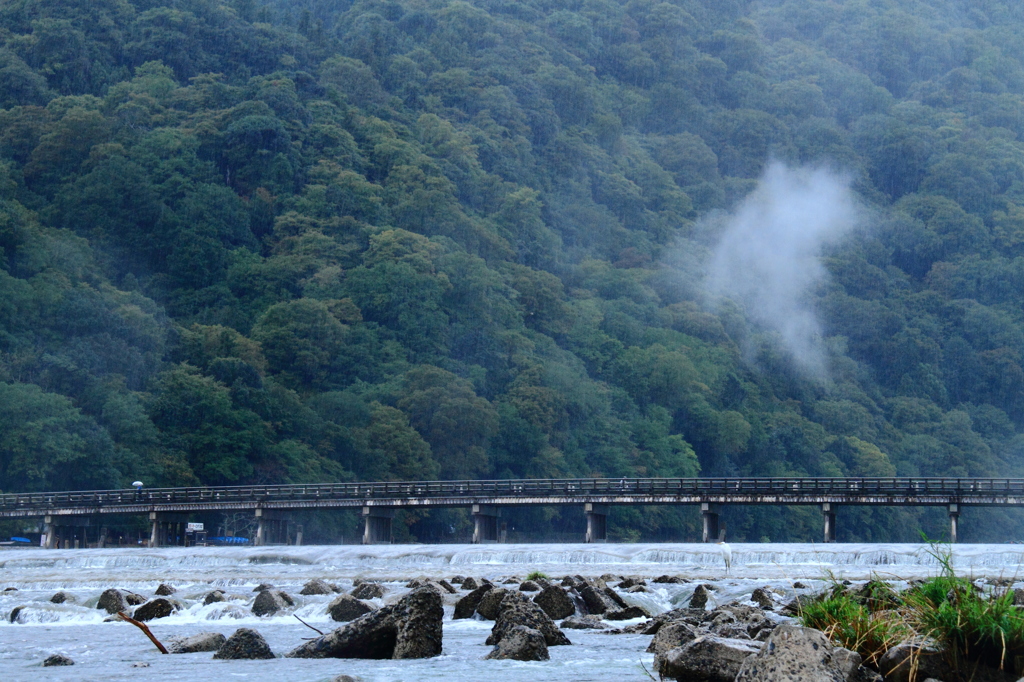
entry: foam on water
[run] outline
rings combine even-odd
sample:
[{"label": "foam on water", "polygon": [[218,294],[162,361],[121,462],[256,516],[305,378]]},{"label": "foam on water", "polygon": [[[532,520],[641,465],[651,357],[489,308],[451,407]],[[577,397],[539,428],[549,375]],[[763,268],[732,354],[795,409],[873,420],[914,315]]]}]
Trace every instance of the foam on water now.
[{"label": "foam on water", "polygon": [[[456,595],[446,596],[445,655],[425,661],[324,661],[212,662],[207,654],[161,657],[130,624],[104,622],[108,615],[95,607],[102,590],[115,586],[150,596],[161,581],[175,586],[180,610],[149,625],[162,639],[213,630],[229,635],[238,627],[254,627],[267,637],[273,649],[282,654],[313,633],[297,623],[295,616],[325,631],[335,626],[325,608],[334,595],[299,596],[303,583],[319,577],[347,592],[358,577],[384,580],[390,589],[378,606],[403,593],[406,580],[423,575],[439,579],[457,574],[497,579],[538,570],[550,575],[678,575],[715,584],[710,605],[748,599],[754,588],[767,585],[786,598],[798,593],[818,591],[830,576],[860,581],[871,577],[904,580],[936,574],[940,564],[933,547],[909,544],[732,544],[730,569],[727,573],[721,547],[704,544],[526,544],[517,545],[439,545],[157,548],[0,551],[0,589],[13,586],[17,591],[0,592],[0,678],[6,680],[39,679],[39,661],[53,651],[67,653],[82,664],[65,670],[46,669],[47,680],[190,679],[212,673],[276,682],[281,679],[325,681],[340,673],[357,674],[365,680],[441,680],[459,682],[479,679],[488,622],[450,620]],[[551,663],[486,662],[488,674],[540,682],[549,680],[646,679],[639,662],[650,666],[650,655],[643,653],[649,638],[571,631],[574,647],[553,647]],[[1024,563],[1024,545],[958,545],[950,548],[953,564],[964,576],[1016,578]],[[622,594],[626,601],[655,613],[686,604],[697,582],[686,584],[649,584],[649,592]],[[260,618],[252,615],[253,587],[265,581],[289,592],[297,604],[276,615]],[[204,605],[204,596],[215,588],[225,591],[227,601]],[[71,595],[74,603],[53,604],[48,599],[59,589]],[[149,662],[150,668],[129,669],[130,661]],[[15,623],[8,622],[13,608],[21,606]],[[807,587],[794,589],[796,579]]]}]

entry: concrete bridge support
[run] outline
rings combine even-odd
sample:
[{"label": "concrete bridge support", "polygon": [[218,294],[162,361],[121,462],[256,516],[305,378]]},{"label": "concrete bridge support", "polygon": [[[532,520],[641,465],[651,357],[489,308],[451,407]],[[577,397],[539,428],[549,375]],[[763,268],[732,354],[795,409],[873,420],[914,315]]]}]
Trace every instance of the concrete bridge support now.
[{"label": "concrete bridge support", "polygon": [[472,509],[472,514],[474,521],[474,532],[472,541],[474,544],[489,543],[495,543],[499,542],[499,527],[500,509],[494,506],[473,504]]},{"label": "concrete bridge support", "polygon": [[836,515],[834,507],[831,503],[822,503],[822,511],[824,519],[824,543],[834,543],[836,540]]},{"label": "concrete bridge support", "polygon": [[44,516],[44,529],[45,537],[43,547],[49,549],[62,549],[77,548],[87,546],[86,530],[91,524],[91,518],[87,516],[61,516],[48,514]]},{"label": "concrete bridge support", "polygon": [[960,514],[959,503],[948,504],[948,510],[950,521],[950,543],[957,543],[959,512]]},{"label": "concrete bridge support", "polygon": [[285,512],[256,508],[255,513],[257,524],[257,530],[255,545],[260,546],[270,544],[291,544],[292,537],[290,532],[291,528],[290,515]]},{"label": "concrete bridge support", "polygon": [[607,541],[607,516],[609,512],[609,505],[590,503],[585,503],[586,527],[586,543],[603,543]]},{"label": "concrete bridge support", "polygon": [[392,523],[395,513],[394,509],[387,509],[363,506],[362,515],[364,519],[364,531],[362,544],[392,544]]},{"label": "concrete bridge support", "polygon": [[724,534],[721,529],[719,515],[720,509],[718,504],[710,503],[701,503],[702,527],[702,542],[706,543],[713,542],[718,542]]},{"label": "concrete bridge support", "polygon": [[189,514],[164,512],[150,512],[149,517],[151,525],[150,547],[173,546],[184,544],[186,527]]}]

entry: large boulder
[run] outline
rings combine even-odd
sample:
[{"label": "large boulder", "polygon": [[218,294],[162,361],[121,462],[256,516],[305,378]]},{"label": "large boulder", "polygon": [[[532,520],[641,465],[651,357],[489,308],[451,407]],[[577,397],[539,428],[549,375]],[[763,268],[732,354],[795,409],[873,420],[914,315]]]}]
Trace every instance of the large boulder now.
[{"label": "large boulder", "polygon": [[271,659],[275,657],[262,635],[256,631],[248,628],[237,629],[216,652],[212,658],[217,659],[228,660],[249,659]]},{"label": "large boulder", "polygon": [[614,591],[602,589],[593,585],[587,584],[577,589],[584,602],[588,613],[595,614],[603,614],[610,611],[617,611],[625,606],[625,602],[619,603],[607,593],[615,594]]},{"label": "large boulder", "polygon": [[734,682],[745,660],[760,651],[760,645],[747,640],[738,640],[705,635],[655,657],[654,666],[662,678],[672,678],[687,682]]},{"label": "large boulder", "polygon": [[378,583],[368,582],[364,582],[355,587],[349,594],[353,597],[360,600],[382,598],[386,591],[384,587]]},{"label": "large boulder", "polygon": [[105,610],[108,614],[115,614],[122,611],[127,611],[129,606],[128,593],[122,590],[111,588],[104,591],[101,595],[97,604],[97,608]]},{"label": "large boulder", "polygon": [[647,610],[639,606],[628,606],[626,607],[607,611],[604,615],[605,619],[610,620],[628,620],[638,618],[649,618],[650,614]]},{"label": "large boulder", "polygon": [[69,657],[59,654],[52,654],[42,661],[42,667],[46,667],[69,666],[74,665],[74,661]]},{"label": "large boulder", "polygon": [[879,660],[877,667],[887,682],[909,682],[931,678],[942,680],[959,679],[958,671],[953,669],[939,650],[913,642],[906,642],[890,648]]},{"label": "large boulder", "polygon": [[204,599],[204,605],[208,605],[214,603],[227,601],[224,592],[221,590],[214,590],[207,594]]},{"label": "large boulder", "polygon": [[537,630],[543,635],[548,646],[565,645],[572,644],[569,640],[540,607],[518,592],[509,592],[502,600],[497,618],[490,634],[485,643],[489,645],[497,645],[515,626],[520,625]]},{"label": "large boulder", "polygon": [[576,607],[574,602],[565,589],[559,586],[553,585],[549,585],[532,599],[552,620],[560,620],[571,616],[576,613]]},{"label": "large boulder", "polygon": [[503,600],[512,591],[506,588],[495,588],[486,592],[477,605],[476,611],[483,618],[489,620],[496,620],[500,610],[500,605]]},{"label": "large boulder", "polygon": [[216,652],[226,643],[227,639],[223,634],[214,632],[206,632],[187,637],[172,639],[167,646],[169,654],[182,654],[202,652]]},{"label": "large boulder", "polygon": [[305,583],[299,594],[304,596],[319,595],[325,595],[334,593],[334,590],[324,581],[320,579],[312,579]]},{"label": "large boulder", "polygon": [[163,598],[157,598],[146,603],[138,607],[132,616],[137,620],[142,621],[148,621],[169,616],[178,609],[175,603]]},{"label": "large boulder", "polygon": [[691,609],[705,609],[710,595],[708,588],[704,585],[700,584],[695,589],[689,601],[688,606]]},{"label": "large boulder", "polygon": [[774,610],[775,602],[770,591],[766,588],[757,588],[752,592],[751,600],[761,608],[767,610]]},{"label": "large boulder", "polygon": [[436,656],[441,653],[443,608],[441,596],[433,589],[423,587],[414,590],[396,603],[371,612],[325,635],[307,642],[288,653],[287,657],[314,658],[410,659]]},{"label": "large boulder", "polygon": [[254,602],[252,608],[253,614],[260,617],[267,615],[271,615],[290,606],[294,606],[294,600],[285,592],[281,590],[271,589],[260,591]]},{"label": "large boulder", "polygon": [[761,609],[737,603],[733,603],[719,607],[704,616],[704,625],[710,633],[721,637],[741,639],[765,639],[775,627],[777,623],[767,617]]},{"label": "large boulder", "polygon": [[161,583],[156,589],[154,594],[157,596],[171,596],[177,591],[174,587],[164,583]]},{"label": "large boulder", "polygon": [[539,592],[542,588],[536,581],[532,580],[526,580],[519,585],[519,590],[523,592]]},{"label": "large boulder", "polygon": [[563,620],[560,624],[560,628],[565,629],[599,629],[603,630],[612,628],[608,624],[604,623],[600,616],[595,614],[579,615],[569,617]]},{"label": "large boulder", "polygon": [[476,589],[481,585],[472,577],[466,577],[460,584],[461,589],[471,591]]},{"label": "large boulder", "polygon": [[479,605],[486,595],[490,592],[495,589],[490,583],[485,583],[469,593],[456,602],[453,619],[471,618],[477,611]]},{"label": "large boulder", "polygon": [[755,655],[743,661],[734,682],[846,682],[848,670],[841,668],[840,661],[834,654],[834,649],[828,638],[821,631],[790,624],[784,624],[777,627],[768,638],[764,646]]},{"label": "large boulder", "polygon": [[333,620],[340,622],[348,622],[356,619],[372,611],[374,609],[369,605],[348,594],[342,594],[337,597],[328,605],[327,610]]},{"label": "large boulder", "polygon": [[485,659],[509,659],[523,661],[545,661],[550,659],[545,636],[535,629],[520,625],[515,625],[509,629]]},{"label": "large boulder", "polygon": [[646,650],[649,653],[661,654],[675,648],[681,647],[699,637],[695,626],[680,620],[668,622],[660,627]]}]

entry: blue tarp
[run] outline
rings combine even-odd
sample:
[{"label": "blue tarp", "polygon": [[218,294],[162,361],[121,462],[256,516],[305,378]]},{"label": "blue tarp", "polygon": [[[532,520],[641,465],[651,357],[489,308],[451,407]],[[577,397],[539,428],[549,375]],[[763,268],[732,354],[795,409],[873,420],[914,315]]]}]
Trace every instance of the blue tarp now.
[{"label": "blue tarp", "polygon": [[15,542],[24,543],[29,543],[33,542],[30,539],[22,537],[15,537],[11,536],[11,541]]},{"label": "blue tarp", "polygon": [[208,538],[207,542],[219,544],[247,544],[251,541],[247,538],[234,536],[230,537],[219,536],[217,537]]}]

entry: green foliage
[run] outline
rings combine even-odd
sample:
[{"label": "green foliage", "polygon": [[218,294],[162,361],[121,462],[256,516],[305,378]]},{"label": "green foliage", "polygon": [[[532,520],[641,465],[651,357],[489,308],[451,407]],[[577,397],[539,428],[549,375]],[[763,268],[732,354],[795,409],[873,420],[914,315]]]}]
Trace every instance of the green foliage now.
[{"label": "green foliage", "polygon": [[[98,1],[0,4],[0,381],[46,408],[0,427],[13,468],[0,469],[3,489],[125,484],[140,477],[158,484],[515,476],[872,475],[1010,476],[1024,473],[1019,455],[1024,419],[1024,174],[1021,170],[1024,16],[1004,1],[965,14],[952,2],[581,3],[408,2],[218,2]],[[830,250],[823,262],[832,279],[813,295],[831,375],[825,384],[806,378],[736,307],[708,308],[700,287],[711,214],[742,199],[771,158],[847,169],[871,216],[871,229]],[[911,540],[940,521],[935,513],[909,510],[851,510],[858,522],[839,526],[846,540]],[[737,511],[730,530],[735,538],[806,539],[817,522],[802,510]],[[659,509],[611,520],[618,537],[676,537],[692,523],[676,511]],[[412,515],[409,536],[445,537],[442,518]],[[67,447],[32,439],[26,427],[52,417]],[[1017,521],[965,526],[972,539],[1004,538]],[[575,517],[539,514],[532,521],[568,533]],[[23,465],[33,447],[41,454],[39,468]]]}]

